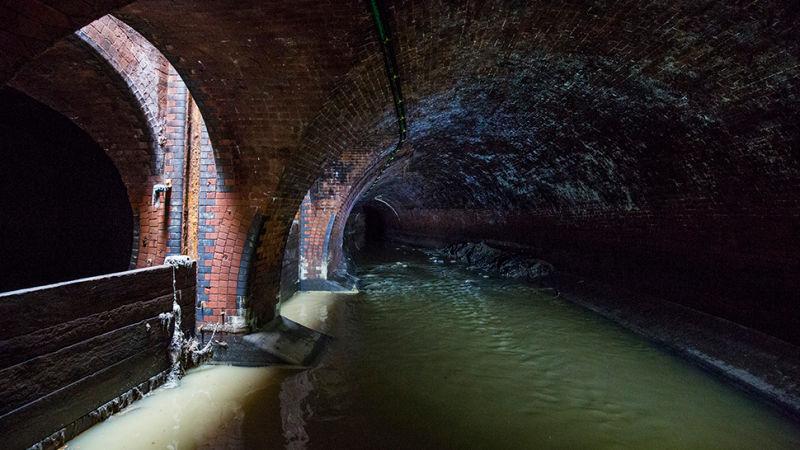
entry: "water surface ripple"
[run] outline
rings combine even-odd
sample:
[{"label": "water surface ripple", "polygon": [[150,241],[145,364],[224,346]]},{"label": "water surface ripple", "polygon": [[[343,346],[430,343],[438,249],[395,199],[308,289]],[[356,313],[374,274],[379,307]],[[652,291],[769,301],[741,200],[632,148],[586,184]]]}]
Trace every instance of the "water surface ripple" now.
[{"label": "water surface ripple", "polygon": [[794,423],[703,371],[601,317],[527,284],[481,276],[409,249],[395,249],[360,264],[364,299],[351,305],[346,335],[337,341],[326,367],[302,374],[304,385],[313,392],[303,397],[305,439],[292,443],[315,448],[717,448],[800,448],[800,432]]},{"label": "water surface ripple", "polygon": [[[315,449],[448,448],[535,449],[539,448],[590,449],[800,449],[800,427],[764,405],[697,368],[603,318],[530,285],[466,272],[454,264],[437,262],[418,251],[399,249],[379,253],[361,264],[363,298],[346,301],[345,323],[321,365],[309,370],[213,366],[191,371],[174,390],[163,388],[68,443],[69,450],[172,449]],[[310,311],[315,296],[307,296]]]}]

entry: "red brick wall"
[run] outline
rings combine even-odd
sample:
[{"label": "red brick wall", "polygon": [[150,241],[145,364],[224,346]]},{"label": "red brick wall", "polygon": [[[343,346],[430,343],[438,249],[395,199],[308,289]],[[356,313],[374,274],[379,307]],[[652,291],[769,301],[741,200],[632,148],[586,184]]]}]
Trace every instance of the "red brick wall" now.
[{"label": "red brick wall", "polygon": [[[231,259],[244,252],[246,234],[255,215],[259,213],[265,222],[258,239],[260,244],[247,272],[253,274],[248,299],[256,319],[265,320],[272,316],[278,290],[282,255],[291,220],[314,179],[321,173],[323,163],[334,158],[354,139],[354,126],[381,113],[389,102],[383,77],[382,58],[374,41],[374,32],[366,4],[357,0],[321,3],[309,0],[290,3],[248,0],[229,4],[182,1],[176,2],[140,1],[122,9],[116,15],[138,30],[166,55],[186,81],[203,114],[214,147],[218,170],[223,167],[225,186],[225,206],[215,205],[219,219],[229,224],[228,229],[239,230],[235,236],[228,234],[224,248],[215,242],[214,251]],[[218,288],[231,290],[231,281],[239,282],[240,268],[219,273]],[[193,27],[173,26],[191,20]]]},{"label": "red brick wall", "polygon": [[[151,184],[170,180],[172,185],[168,208],[151,206],[149,194],[143,199],[140,209],[141,238],[139,267],[160,263],[166,254],[180,254],[183,228],[181,213],[183,206],[184,181],[190,95],[182,79],[165,57],[142,36],[122,22],[107,15],[81,30],[98,50],[123,75],[148,119],[156,139],[155,145],[163,161],[163,169],[150,180]],[[200,137],[200,160],[193,163],[200,165],[200,201],[198,242],[199,282],[198,302],[200,306],[198,321],[217,321],[222,312],[234,316],[237,312],[237,292],[242,250],[250,218],[234,190],[235,180],[225,175],[234,173],[229,161],[218,161],[209,137],[200,109],[193,105]]]},{"label": "red brick wall", "polygon": [[[181,253],[183,193],[187,136],[187,107],[190,94],[180,76],[162,54],[141,35],[117,19],[107,16],[88,25],[37,57],[12,80],[12,85],[54,108],[73,120],[86,131],[108,152],[121,174],[126,185],[138,227],[134,249],[134,266],[141,267],[161,264],[166,254]],[[241,257],[252,212],[242,205],[235,188],[233,161],[215,154],[201,116],[199,124],[201,139],[201,188],[199,259],[200,317],[218,318],[221,311],[236,315]],[[168,195],[161,194],[159,207],[152,206],[152,185],[169,181],[173,185]]]},{"label": "red brick wall", "polygon": [[378,171],[395,145],[393,133],[393,116],[388,112],[383,115],[389,120],[383,120],[364,136],[372,139],[362,141],[360,147],[343,152],[339,160],[327,166],[323,174],[314,184],[302,203],[300,210],[300,279],[330,279],[342,274],[346,269],[343,264],[343,238],[346,221],[355,203],[370,186]]},{"label": "red brick wall", "polygon": [[[410,157],[397,162],[367,198],[381,194],[404,211],[415,211],[403,233],[419,232],[429,221],[418,219],[423,210],[464,225],[464,237],[497,223],[532,223],[527,232],[550,236],[556,253],[584,249],[596,255],[613,256],[619,246],[655,264],[693,245],[697,254],[722,255],[726,267],[744,255],[768,272],[783,273],[784,254],[795,253],[798,204],[798,68],[797,13],[788,3],[777,1],[700,4],[691,1],[620,3],[520,2],[449,2],[434,0],[386,1],[408,114]],[[117,17],[132,25],[169,59],[189,87],[203,114],[214,149],[214,204],[205,204],[214,242],[201,244],[212,255],[207,290],[219,299],[211,313],[231,304],[231,281],[240,286],[242,273],[251,273],[249,303],[258,319],[269,319],[274,304],[286,236],[304,195],[311,190],[337,199],[333,204],[319,203],[319,207],[343,221],[357,194],[368,181],[376,155],[397,137],[380,47],[376,44],[374,26],[363,1],[219,2],[141,0],[119,9]],[[34,4],[1,9],[4,27],[0,74],[11,74],[62,35],[90,21],[78,13],[37,16]],[[255,216],[264,220],[254,258],[227,263],[245,252]],[[330,189],[326,167],[346,167],[353,173]],[[74,70],[41,76],[46,80],[92,77]],[[482,225],[463,222],[475,211],[485,219]],[[494,231],[517,237],[504,225]],[[580,237],[581,246],[572,246],[571,233]]]},{"label": "red brick wall", "polygon": [[151,201],[152,185],[176,177],[176,192],[180,193],[180,174],[173,174],[173,160],[182,158],[183,145],[181,105],[175,105],[176,96],[185,95],[185,88],[173,70],[174,81],[170,82],[170,67],[166,59],[140,35],[115,19],[106,16],[85,27],[38,56],[12,79],[10,84],[36,98],[70,118],[91,135],[107,151],[125,182],[138,227],[138,242],[134,245],[135,267],[142,267],[160,264],[168,252],[170,215],[180,206],[180,195],[171,195],[171,206],[154,208]]}]

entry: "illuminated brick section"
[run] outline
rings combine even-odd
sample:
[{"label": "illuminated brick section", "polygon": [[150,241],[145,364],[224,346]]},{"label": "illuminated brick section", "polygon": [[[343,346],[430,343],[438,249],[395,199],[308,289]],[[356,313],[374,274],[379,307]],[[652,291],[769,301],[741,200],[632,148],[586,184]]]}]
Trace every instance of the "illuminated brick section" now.
[{"label": "illuminated brick section", "polygon": [[241,300],[245,295],[247,283],[240,280],[240,270],[245,278],[253,250],[246,250],[245,241],[252,247],[258,233],[252,232],[248,238],[248,229],[251,225],[251,220],[235,187],[235,179],[231,175],[233,171],[230,161],[218,160],[210,142],[207,130],[203,124],[201,143],[201,155],[198,250],[198,321],[215,323],[220,322],[223,311],[226,316],[243,315]]},{"label": "illuminated brick section", "polygon": [[[408,118],[408,150],[362,200],[380,197],[398,211],[392,231],[397,237],[420,241],[423,235],[443,240],[486,238],[524,246],[566,270],[633,284],[703,310],[768,331],[774,325],[786,340],[800,341],[794,326],[800,245],[800,164],[798,160],[799,23],[793,6],[782,1],[702,3],[687,0],[627,2],[447,2],[435,0],[386,1]],[[245,292],[252,313],[262,322],[273,314],[291,222],[307,193],[320,202],[304,225],[315,260],[312,276],[332,275],[337,257],[337,238],[374,165],[357,159],[379,158],[398,139],[393,104],[372,20],[363,1],[231,2],[141,0],[130,4],[94,2],[85,14],[59,6],[38,15],[37,2],[22,2],[0,9],[0,23],[11,24],[0,43],[0,74],[9,80],[24,62],[43,56],[43,79],[80,96],[116,99],[112,106],[96,102],[90,115],[68,105],[54,108],[87,125],[87,116],[116,117],[119,127],[107,120],[108,130],[126,130],[130,134],[106,140],[117,144],[116,160],[153,161],[134,150],[148,143],[147,126],[118,87],[79,47],[59,62],[56,50],[73,45],[57,40],[111,10],[167,56],[188,85],[203,114],[213,145],[214,175],[203,179],[217,188],[204,193],[202,243],[209,272],[203,274],[210,317],[235,304],[237,293]],[[159,164],[120,171],[127,181],[164,175]],[[257,239],[248,238],[257,213],[263,222]],[[330,184],[337,167],[348,170],[347,178]],[[324,243],[331,212],[334,216],[326,257]],[[50,62],[86,66],[49,69]],[[243,259],[250,241],[256,243],[253,256]],[[248,289],[240,290],[241,275],[250,280]],[[91,135],[101,142],[100,126]]]},{"label": "illuminated brick section", "polygon": [[[150,129],[150,158],[151,172],[137,199],[132,199],[136,224],[135,232],[137,243],[133,251],[136,256],[135,267],[145,267],[161,264],[168,253],[179,253],[180,236],[175,234],[180,224],[175,224],[175,217],[180,214],[181,196],[172,193],[181,193],[181,163],[183,159],[184,145],[182,112],[185,107],[186,88],[180,78],[163,55],[137,32],[112,16],[105,16],[80,29],[76,34],[99,53],[122,77],[131,92],[136,98]],[[160,206],[155,208],[152,203],[152,190],[154,185],[166,182],[170,180],[174,184],[168,197],[163,194],[159,196]],[[121,171],[128,170],[123,166],[118,166]]]},{"label": "illuminated brick section", "polygon": [[[391,106],[380,50],[367,4],[359,0],[323,3],[307,0],[292,3],[246,0],[232,4],[179,0],[175,2],[138,1],[115,12],[115,16],[132,26],[160,49],[183,76],[203,114],[214,148],[217,168],[226,184],[215,193],[213,211],[203,213],[216,229],[216,238],[206,237],[203,251],[214,254],[211,271],[200,290],[210,294],[206,306],[215,318],[232,300],[235,304],[247,234],[257,212],[265,220],[247,274],[251,281],[246,293],[248,309],[259,324],[272,318],[279,289],[283,252],[290,226],[303,198],[328,161],[335,159],[351,142],[358,141],[361,128]],[[187,11],[191,17],[192,27],[174,26],[186,21]],[[224,294],[222,304],[213,297]],[[324,39],[318,32],[324,28]]]},{"label": "illuminated brick section", "polygon": [[309,193],[304,198],[299,211],[300,221],[299,258],[299,280],[327,279],[327,242],[329,226],[335,217],[335,198],[325,199],[317,198],[315,194]]},{"label": "illuminated brick section", "polygon": [[391,127],[386,125],[391,119],[382,122],[369,135],[373,137],[379,136],[382,140],[373,140],[360,151],[349,150],[343,153],[340,160],[326,167],[324,172],[304,198],[299,211],[300,234],[299,239],[299,280],[333,279],[341,278],[347,269],[344,264],[343,245],[344,228],[352,208],[363,192],[369,188],[381,164],[386,158],[396,138]]},{"label": "illuminated brick section", "polygon": [[186,86],[175,70],[170,65],[167,90],[166,115],[166,131],[164,179],[171,181],[171,186],[167,227],[167,239],[166,246],[168,254],[182,254],[181,241],[185,162],[187,135],[187,108],[189,96]]},{"label": "illuminated brick section", "polygon": [[166,103],[168,77],[172,75],[169,71],[170,64],[157,49],[138,33],[123,22],[109,15],[100,18],[79,30],[75,34],[96,50],[122,77],[132,94],[136,97],[148,123],[153,130],[156,147],[165,144],[165,110],[162,106]]},{"label": "illuminated brick section", "polygon": [[[139,34],[115,19],[106,17],[86,26],[71,37],[60,42],[37,58],[12,80],[12,84],[72,119],[95,139],[112,158],[127,188],[136,224],[132,267],[144,267],[161,264],[168,253],[180,253],[180,221],[184,141],[184,112],[187,92],[184,84],[163,56]],[[158,207],[152,206],[152,186],[171,180],[173,185],[166,207],[163,193]],[[90,62],[79,71],[75,70],[81,62]]]},{"label": "illuminated brick section", "polygon": [[[148,180],[148,192],[142,200],[138,218],[139,228],[138,267],[145,267],[162,264],[166,255],[183,253],[181,246],[184,168],[186,138],[186,110],[188,98],[188,92],[185,85],[174,69],[166,62],[166,82],[158,92],[157,117],[163,118],[160,122],[161,126],[157,160],[160,164],[159,172]],[[167,192],[158,194],[158,207],[152,204],[152,191],[155,184],[167,184],[171,186]]]},{"label": "illuminated brick section", "polygon": [[[153,147],[153,130],[140,109],[138,100],[132,95],[127,84],[112,65],[83,40],[77,37],[71,37],[62,41],[35,59],[11,81],[10,85],[22,91],[71,119],[94,139],[106,152],[115,164],[127,189],[132,208],[138,223],[148,223],[149,181],[155,176],[160,150]],[[133,258],[138,257],[139,241],[133,243]],[[136,268],[137,260],[132,259],[131,265]],[[142,234],[138,229],[136,235]]]},{"label": "illuminated brick section", "polygon": [[[104,17],[78,31],[75,36],[63,40],[31,62],[10,84],[71,118],[105,149],[114,162],[127,188],[135,219],[135,229],[131,267],[145,267],[161,264],[166,255],[182,253],[182,220],[189,93],[181,78],[165,58],[142,36],[123,23],[111,17]],[[228,211],[236,204],[230,200],[232,188],[224,180],[223,172],[217,173],[213,149],[201,117],[201,169],[201,197],[200,226],[204,245],[198,249],[200,288],[197,297],[208,307],[197,310],[202,321],[203,314],[216,317],[224,310],[235,315],[239,264],[249,221],[241,227]],[[153,185],[171,182],[171,188],[167,194],[159,194],[159,206],[152,205]],[[222,186],[223,192],[217,197],[217,186]]]}]

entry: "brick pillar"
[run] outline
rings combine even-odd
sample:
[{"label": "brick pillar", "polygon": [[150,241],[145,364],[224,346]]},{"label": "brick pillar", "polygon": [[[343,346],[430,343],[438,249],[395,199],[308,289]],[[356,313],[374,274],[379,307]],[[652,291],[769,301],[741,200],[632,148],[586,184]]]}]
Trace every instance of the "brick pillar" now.
[{"label": "brick pillar", "polygon": [[299,280],[306,280],[327,279],[328,242],[335,216],[335,210],[328,207],[328,202],[324,200],[312,201],[310,193],[303,198],[300,209],[300,231],[299,246],[300,250],[299,273]]},{"label": "brick pillar", "polygon": [[169,197],[169,206],[167,226],[167,254],[181,254],[182,241],[181,236],[182,231],[184,180],[184,166],[187,138],[187,115],[188,91],[183,81],[171,65],[168,74],[166,112],[166,131],[164,179],[170,180],[172,185]]},{"label": "brick pillar", "polygon": [[244,316],[243,306],[252,249],[257,233],[248,233],[255,221],[261,220],[258,216],[254,217],[234,177],[233,162],[226,160],[218,160],[204,124],[201,119],[201,134],[198,233],[198,301],[197,322],[217,323],[224,311],[226,317]]}]

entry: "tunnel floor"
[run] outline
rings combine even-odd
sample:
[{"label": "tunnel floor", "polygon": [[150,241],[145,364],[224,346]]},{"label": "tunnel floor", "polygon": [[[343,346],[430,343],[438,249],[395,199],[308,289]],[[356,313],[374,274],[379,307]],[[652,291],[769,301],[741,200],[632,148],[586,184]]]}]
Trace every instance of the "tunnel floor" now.
[{"label": "tunnel floor", "polygon": [[363,296],[347,301],[342,327],[320,366],[300,371],[272,368],[205,367],[189,373],[178,389],[163,389],[69,443],[69,449],[156,448],[528,448],[799,448],[800,427],[778,412],[697,367],[604,318],[529,284],[481,276],[409,248],[387,248],[359,262]]}]

